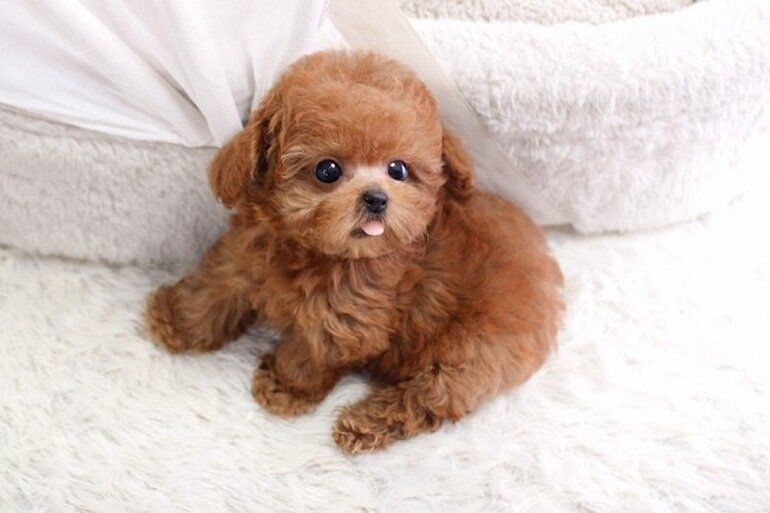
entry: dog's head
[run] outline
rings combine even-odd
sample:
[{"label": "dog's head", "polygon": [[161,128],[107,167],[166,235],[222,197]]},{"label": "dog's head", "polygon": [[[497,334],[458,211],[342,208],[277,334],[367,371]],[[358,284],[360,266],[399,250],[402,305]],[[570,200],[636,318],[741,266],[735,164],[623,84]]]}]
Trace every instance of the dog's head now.
[{"label": "dog's head", "polygon": [[370,257],[386,254],[407,246],[424,235],[441,201],[461,201],[473,188],[473,168],[460,144],[442,128],[436,103],[425,85],[398,63],[370,53],[335,51],[315,53],[296,62],[268,93],[244,130],[219,151],[210,169],[210,182],[216,196],[224,205],[244,213],[246,217],[268,222],[278,233],[318,252],[349,258]]}]

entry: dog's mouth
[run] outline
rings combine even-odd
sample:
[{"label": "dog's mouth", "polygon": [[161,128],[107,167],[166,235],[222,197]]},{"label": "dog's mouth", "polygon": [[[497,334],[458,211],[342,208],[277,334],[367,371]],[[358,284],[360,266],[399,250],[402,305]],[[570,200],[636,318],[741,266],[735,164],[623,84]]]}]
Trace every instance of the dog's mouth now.
[{"label": "dog's mouth", "polygon": [[385,229],[383,220],[379,218],[369,218],[364,221],[362,225],[353,231],[352,235],[359,238],[368,237],[374,237],[381,236],[384,232]]}]

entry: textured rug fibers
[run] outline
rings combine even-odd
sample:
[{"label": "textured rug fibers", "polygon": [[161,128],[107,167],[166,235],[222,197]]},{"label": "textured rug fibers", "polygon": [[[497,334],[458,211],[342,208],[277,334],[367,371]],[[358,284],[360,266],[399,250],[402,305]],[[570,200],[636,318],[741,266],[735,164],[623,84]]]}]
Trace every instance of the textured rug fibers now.
[{"label": "textured rug fibers", "polygon": [[144,297],[152,288],[184,271],[123,267],[31,256],[0,248],[0,511],[103,512],[413,511],[630,512],[770,512],[770,209],[767,186],[704,219],[659,232],[620,236],[583,237],[567,231],[550,230],[549,239],[565,273],[568,313],[558,351],[535,378],[518,390],[493,401],[459,423],[371,455],[349,458],[337,451],[329,433],[338,407],[366,393],[365,380],[354,376],[343,381],[316,412],[288,422],[266,414],[250,399],[249,380],[259,354],[270,346],[270,336],[256,330],[219,352],[198,356],[171,356],[155,348],[142,334],[139,320]]}]

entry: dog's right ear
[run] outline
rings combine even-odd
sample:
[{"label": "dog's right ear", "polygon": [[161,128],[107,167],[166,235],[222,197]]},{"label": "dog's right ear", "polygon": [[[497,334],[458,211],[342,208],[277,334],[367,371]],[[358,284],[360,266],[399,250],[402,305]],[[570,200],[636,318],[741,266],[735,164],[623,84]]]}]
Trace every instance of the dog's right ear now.
[{"label": "dog's right ear", "polygon": [[250,183],[265,175],[269,166],[268,152],[273,142],[277,127],[277,116],[279,109],[279,101],[275,94],[271,91],[252,116],[244,129],[219,150],[209,168],[209,183],[217,199],[229,209],[234,208],[245,193]]}]

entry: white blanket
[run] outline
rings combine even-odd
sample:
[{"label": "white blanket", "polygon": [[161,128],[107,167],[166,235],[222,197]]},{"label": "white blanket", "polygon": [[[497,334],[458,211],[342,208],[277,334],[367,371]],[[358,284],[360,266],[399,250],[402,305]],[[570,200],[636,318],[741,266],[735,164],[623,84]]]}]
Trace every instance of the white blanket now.
[{"label": "white blanket", "polygon": [[324,0],[233,0],[225,3],[214,0],[116,1],[89,0],[5,0],[0,19],[0,103],[62,123],[129,138],[182,144],[188,146],[220,145],[241,129],[243,121],[278,73],[287,64],[312,46]]}]

